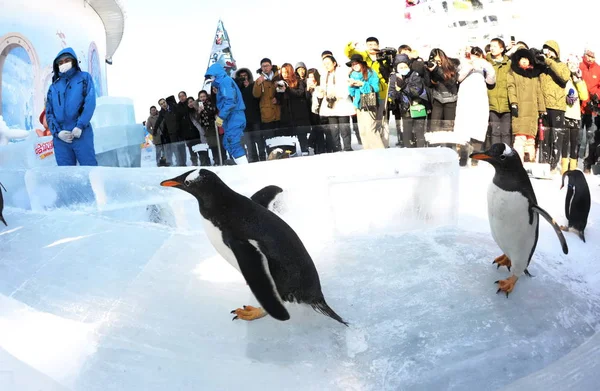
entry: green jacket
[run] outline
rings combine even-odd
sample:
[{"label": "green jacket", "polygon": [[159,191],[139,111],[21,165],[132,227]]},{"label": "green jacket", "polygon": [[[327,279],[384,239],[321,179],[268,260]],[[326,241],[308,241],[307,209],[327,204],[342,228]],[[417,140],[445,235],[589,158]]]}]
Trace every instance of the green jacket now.
[{"label": "green jacket", "polygon": [[365,51],[359,51],[355,49],[352,41],[345,47],[344,52],[345,56],[350,59],[352,55],[357,54],[361,55],[369,67],[377,74],[379,81],[379,91],[378,96],[380,100],[386,99],[387,84],[387,80],[382,77],[380,70],[380,62],[372,60],[368,53]]},{"label": "green jacket", "polygon": [[517,61],[521,57],[527,57],[533,64],[533,57],[528,49],[519,49],[513,56],[510,70],[507,76],[507,87],[509,103],[518,106],[518,116],[512,116],[512,132],[516,135],[524,135],[532,137],[536,137],[538,128],[538,122],[539,114],[545,111],[545,104],[543,94],[541,88],[540,75],[541,71],[538,67],[525,70],[520,68]]},{"label": "green jacket", "polygon": [[507,83],[507,79],[511,64],[511,62],[508,56],[504,55],[501,62],[494,61],[489,53],[486,58],[487,61],[492,64],[496,74],[496,82],[493,88],[488,90],[489,110],[499,113],[506,113],[510,112]]},{"label": "green jacket", "polygon": [[550,40],[543,44],[556,52],[558,57],[557,59],[546,58],[545,61],[547,68],[545,72],[540,75],[543,93],[546,106],[546,109],[551,109],[563,111],[567,110],[565,86],[571,75],[567,65],[559,60],[560,56],[559,45],[554,41]]}]

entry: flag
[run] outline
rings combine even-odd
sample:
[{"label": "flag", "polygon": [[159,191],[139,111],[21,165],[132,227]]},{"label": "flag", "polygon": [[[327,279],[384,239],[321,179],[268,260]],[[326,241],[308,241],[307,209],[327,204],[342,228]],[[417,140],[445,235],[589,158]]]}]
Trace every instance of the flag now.
[{"label": "flag", "polygon": [[231,76],[237,70],[237,66],[232,54],[230,41],[226,30],[224,27],[222,20],[219,20],[214,38],[210,56],[207,67],[207,69],[212,65],[219,62],[223,67],[228,75]]}]

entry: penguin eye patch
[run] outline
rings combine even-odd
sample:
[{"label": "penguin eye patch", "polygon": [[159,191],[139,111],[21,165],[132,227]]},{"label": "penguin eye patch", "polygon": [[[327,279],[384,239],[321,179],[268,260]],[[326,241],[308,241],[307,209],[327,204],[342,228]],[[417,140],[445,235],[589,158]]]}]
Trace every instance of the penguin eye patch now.
[{"label": "penguin eye patch", "polygon": [[503,154],[501,155],[500,156],[500,160],[505,160],[506,158],[507,157]]}]

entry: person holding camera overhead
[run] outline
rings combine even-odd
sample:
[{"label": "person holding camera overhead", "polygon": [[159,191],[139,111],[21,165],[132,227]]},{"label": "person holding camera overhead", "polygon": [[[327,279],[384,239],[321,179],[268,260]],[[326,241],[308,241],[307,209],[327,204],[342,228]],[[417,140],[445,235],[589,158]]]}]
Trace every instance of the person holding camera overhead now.
[{"label": "person holding camera overhead", "polygon": [[284,128],[289,128],[289,134],[293,136],[297,136],[301,147],[302,155],[308,156],[308,145],[307,136],[310,126],[309,108],[306,99],[306,82],[299,77],[294,71],[294,69],[290,63],[284,63],[281,67],[281,75],[277,82],[277,88],[283,92],[275,94],[281,107],[281,126]]},{"label": "person holding camera overhead", "polygon": [[322,121],[325,126],[326,146],[327,152],[337,152],[341,151],[340,134],[343,141],[344,151],[352,151],[351,140],[350,116],[354,114],[355,110],[349,96],[348,87],[348,83],[349,75],[347,70],[341,69],[333,56],[327,54],[322,61],[326,74],[321,77],[321,86],[317,87],[313,95],[320,99],[320,103],[317,109]]},{"label": "person holding camera overhead", "polygon": [[352,68],[352,72],[348,81],[350,95],[353,99],[354,106],[357,111],[357,122],[364,149],[372,149],[385,148],[378,132],[375,119],[377,112],[377,94],[379,91],[379,81],[378,77],[374,71],[368,67],[362,56],[358,54],[354,54],[346,65]]},{"label": "person holding camera overhead", "polygon": [[460,61],[456,59],[447,57],[444,51],[438,48],[433,48],[430,53],[429,60],[425,63],[426,67],[429,72],[429,78],[432,96],[432,102],[431,123],[432,127],[431,131],[437,131],[442,130],[449,131],[453,131],[453,121],[455,120],[458,95],[458,69]]}]

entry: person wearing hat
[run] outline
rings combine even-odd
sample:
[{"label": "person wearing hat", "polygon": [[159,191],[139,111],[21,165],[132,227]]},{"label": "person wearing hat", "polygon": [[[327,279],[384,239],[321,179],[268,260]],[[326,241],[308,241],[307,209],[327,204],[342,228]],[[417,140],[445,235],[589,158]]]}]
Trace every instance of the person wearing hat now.
[{"label": "person wearing hat", "polygon": [[384,148],[383,142],[378,132],[376,120],[377,104],[377,96],[375,96],[374,106],[366,106],[362,100],[367,98],[370,93],[378,93],[380,88],[378,75],[369,67],[360,54],[352,54],[350,61],[345,64],[352,69],[349,80],[349,93],[352,98],[357,114],[357,123],[364,149],[379,149]]},{"label": "person wearing hat", "polygon": [[[597,158],[596,153],[596,148],[597,142],[593,143],[593,139],[600,141],[600,118],[595,108],[597,104],[590,104],[594,98],[597,103],[597,99],[600,95],[600,65],[595,60],[595,52],[587,47],[584,51],[583,60],[579,67],[582,72],[582,78],[586,84],[589,95],[589,99],[581,101],[582,119],[582,128],[580,134],[580,141],[579,158],[584,159],[584,172],[589,173],[592,165],[594,164]],[[586,153],[589,146],[589,153]],[[594,127],[595,129],[595,138],[594,135]]]},{"label": "person wearing hat", "polygon": [[90,74],[81,70],[75,53],[72,48],[66,48],[60,51],[53,62],[53,72],[52,83],[48,91],[46,107],[46,120],[53,136],[55,156],[58,166],[74,166],[78,163],[82,166],[98,166],[95,155],[93,130],[90,122],[96,108],[96,94],[93,80]]}]

